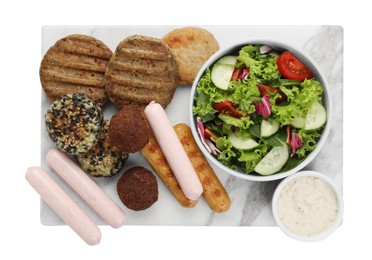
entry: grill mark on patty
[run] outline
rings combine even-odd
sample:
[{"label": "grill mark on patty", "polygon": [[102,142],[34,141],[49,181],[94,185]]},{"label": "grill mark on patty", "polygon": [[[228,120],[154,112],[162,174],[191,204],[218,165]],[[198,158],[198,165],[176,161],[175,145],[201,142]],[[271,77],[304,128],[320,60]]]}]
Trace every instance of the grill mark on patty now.
[{"label": "grill mark on patty", "polygon": [[110,59],[105,59],[101,57],[97,56],[95,57],[77,53],[66,52],[50,51],[46,57],[44,65],[53,65],[63,67],[71,68],[80,69],[97,72],[102,72],[104,73],[106,69]]},{"label": "grill mark on patty", "polygon": [[93,86],[99,88],[104,88],[105,84],[104,79],[104,74],[98,72],[79,69],[52,65],[51,64],[45,66],[42,70],[42,74],[41,79],[43,80],[56,81],[86,85]]},{"label": "grill mark on patty", "polygon": [[174,72],[174,68],[170,66],[168,61],[164,62],[165,61],[158,61],[150,59],[146,59],[134,58],[130,59],[119,56],[117,56],[117,58],[116,62],[111,65],[111,69],[119,71],[136,72],[147,75],[156,75],[161,76],[168,75],[170,71]]},{"label": "grill mark on patty", "polygon": [[92,38],[85,36],[81,37],[80,35],[71,35],[67,37],[60,40],[56,43],[56,47],[61,51],[64,51],[72,53],[81,54],[94,57],[101,57],[109,60],[111,58],[112,54],[111,50],[108,47],[104,48],[102,44],[98,40],[92,41]]},{"label": "grill mark on patty", "polygon": [[130,58],[145,59],[149,59],[157,61],[167,61],[171,60],[171,56],[169,55],[164,55],[164,51],[163,53],[159,52],[155,52],[151,50],[130,49],[128,48],[119,48],[118,50],[118,54],[121,55],[125,55],[125,56]]},{"label": "grill mark on patty", "polygon": [[160,75],[146,74],[142,74],[138,72],[120,71],[114,70],[110,75],[111,86],[119,85],[123,85],[120,87],[131,87],[148,89],[159,90],[168,90],[170,91],[174,89],[174,82],[169,78]]}]

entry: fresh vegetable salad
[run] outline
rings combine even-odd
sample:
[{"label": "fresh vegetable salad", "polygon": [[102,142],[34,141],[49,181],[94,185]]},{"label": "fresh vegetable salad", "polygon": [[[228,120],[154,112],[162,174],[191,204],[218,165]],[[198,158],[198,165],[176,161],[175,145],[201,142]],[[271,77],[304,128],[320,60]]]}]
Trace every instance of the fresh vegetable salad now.
[{"label": "fresh vegetable salad", "polygon": [[280,53],[265,45],[247,45],[242,48],[237,55],[228,55],[221,58],[212,65],[199,80],[193,108],[193,112],[197,119],[198,129],[202,141],[208,151],[212,154],[223,164],[234,170],[240,170],[248,174],[269,175],[289,170],[297,166],[315,149],[317,142],[321,135],[321,131],[326,122],[326,111],[322,103],[323,86],[314,78],[311,70],[307,67],[289,51]]}]

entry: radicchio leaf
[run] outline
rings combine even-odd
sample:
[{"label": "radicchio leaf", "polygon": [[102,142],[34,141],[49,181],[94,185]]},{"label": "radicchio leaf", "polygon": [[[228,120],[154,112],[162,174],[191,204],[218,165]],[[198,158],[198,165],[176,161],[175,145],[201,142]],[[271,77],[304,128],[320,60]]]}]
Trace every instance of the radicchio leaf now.
[{"label": "radicchio leaf", "polygon": [[246,68],[248,67],[244,67],[244,69],[243,67],[239,78],[242,79],[246,79],[248,78],[249,70],[250,72],[250,67]]},{"label": "radicchio leaf", "polygon": [[270,102],[270,98],[267,94],[262,97],[262,102],[258,103],[259,102],[254,102],[256,113],[257,111],[257,114],[261,115],[267,118],[270,116],[272,110],[272,106]]},{"label": "radicchio leaf", "polygon": [[301,147],[302,147],[303,143],[303,141],[301,137],[296,133],[294,133],[292,134],[291,143],[292,155],[294,155],[295,154],[297,149]]}]

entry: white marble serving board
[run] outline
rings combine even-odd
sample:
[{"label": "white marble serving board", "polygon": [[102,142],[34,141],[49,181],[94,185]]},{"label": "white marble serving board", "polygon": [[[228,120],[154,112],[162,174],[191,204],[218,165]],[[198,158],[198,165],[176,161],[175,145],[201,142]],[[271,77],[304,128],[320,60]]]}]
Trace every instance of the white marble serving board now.
[{"label": "white marble serving board", "polygon": [[[268,182],[255,182],[243,180],[229,175],[213,166],[216,173],[225,187],[231,199],[231,207],[226,213],[213,213],[201,197],[195,208],[187,209],[181,207],[158,177],[159,191],[159,197],[157,202],[147,210],[135,212],[125,207],[121,202],[116,192],[116,184],[118,179],[126,169],[137,165],[152,169],[138,152],[130,155],[122,172],[111,178],[94,178],[101,188],[127,213],[127,225],[189,225],[206,226],[210,225],[231,226],[271,226],[275,225],[271,210],[271,198],[278,181]],[[343,28],[336,26],[200,26],[212,32],[222,48],[244,40],[255,38],[275,39],[289,44],[304,51],[316,61],[326,76],[332,93],[334,116],[330,134],[324,147],[315,159],[305,168],[319,171],[331,177],[342,190],[343,161]],[[118,43],[129,35],[138,34],[160,38],[173,29],[181,26],[45,26],[42,30],[42,56],[59,39],[67,35],[77,33],[89,35],[98,38],[110,47],[113,52]],[[41,165],[73,198],[94,221],[101,225],[105,224],[73,190],[48,167],[45,161],[46,153],[54,146],[47,135],[43,117],[50,103],[41,89],[42,93],[41,116]],[[191,86],[179,86],[171,103],[166,110],[172,124],[182,123],[188,123],[188,105]],[[45,225],[63,225],[63,221],[56,215],[52,209],[41,200],[41,223]],[[109,119],[116,110],[110,103],[104,107],[105,118]]]}]

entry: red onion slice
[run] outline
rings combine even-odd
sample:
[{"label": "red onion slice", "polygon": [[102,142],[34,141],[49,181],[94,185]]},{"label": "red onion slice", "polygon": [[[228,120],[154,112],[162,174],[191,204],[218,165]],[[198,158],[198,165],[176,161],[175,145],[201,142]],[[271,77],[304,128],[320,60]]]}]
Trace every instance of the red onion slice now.
[{"label": "red onion slice", "polygon": [[207,140],[205,139],[204,130],[204,126],[200,117],[197,117],[197,126],[198,132],[201,138],[201,141],[208,151],[210,153],[212,153],[212,151],[208,144],[206,142]]},{"label": "red onion slice", "polygon": [[268,45],[262,45],[260,48],[260,53],[263,54],[267,53],[272,51],[272,47]]},{"label": "red onion slice", "polygon": [[211,153],[212,155],[216,155],[221,154],[221,152],[213,143],[213,142],[207,139],[206,142],[210,149],[211,149]]}]

